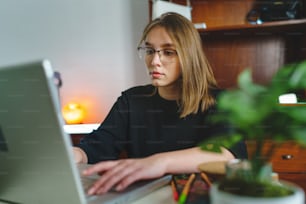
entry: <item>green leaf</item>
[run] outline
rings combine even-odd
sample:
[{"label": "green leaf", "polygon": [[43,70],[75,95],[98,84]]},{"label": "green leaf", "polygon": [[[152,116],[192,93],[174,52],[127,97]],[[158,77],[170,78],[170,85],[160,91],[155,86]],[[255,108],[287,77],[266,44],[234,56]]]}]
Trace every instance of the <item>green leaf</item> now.
[{"label": "green leaf", "polygon": [[229,148],[236,144],[237,143],[242,140],[242,136],[238,134],[233,134],[235,135],[225,135],[214,137],[205,141],[200,144],[201,149],[206,151],[210,151],[214,152],[221,153],[221,147]]},{"label": "green leaf", "polygon": [[[256,140],[258,145],[256,149],[255,155],[250,162],[256,164],[257,173],[267,160],[264,158],[270,158],[277,145],[270,149],[266,156],[260,149],[264,141],[268,139],[278,143],[282,143],[289,140],[295,141],[306,148],[306,106],[282,106],[278,104],[278,98],[280,94],[290,93],[302,90],[306,90],[306,61],[299,63],[286,65],[280,68],[275,74],[269,84],[264,86],[257,84],[252,81],[251,71],[247,69],[240,74],[238,80],[238,88],[225,91],[217,99],[217,109],[216,113],[210,116],[209,125],[216,125],[225,124],[229,127],[231,127],[231,131],[227,133],[211,135],[211,139],[205,141],[200,144],[201,149],[207,151],[221,152],[220,147],[229,148],[242,139],[247,140]],[[259,174],[253,177],[259,177]]]},{"label": "green leaf", "polygon": [[306,62],[304,62],[299,64],[295,67],[290,67],[294,70],[291,77],[290,78],[288,83],[290,86],[290,88],[294,89],[305,88],[306,86]]},{"label": "green leaf", "polygon": [[238,77],[238,84],[241,90],[242,90],[246,93],[252,96],[253,95],[261,93],[265,91],[267,89],[263,86],[258,84],[253,83],[251,70],[249,69],[245,69]]},{"label": "green leaf", "polygon": [[292,139],[304,147],[306,147],[306,128],[305,126],[303,127],[298,127],[294,130],[292,132],[293,136],[292,134]]},{"label": "green leaf", "polygon": [[304,122],[306,127],[306,106],[286,106],[282,107],[282,110],[284,114],[288,115],[291,119],[291,121],[294,120],[301,122]]}]

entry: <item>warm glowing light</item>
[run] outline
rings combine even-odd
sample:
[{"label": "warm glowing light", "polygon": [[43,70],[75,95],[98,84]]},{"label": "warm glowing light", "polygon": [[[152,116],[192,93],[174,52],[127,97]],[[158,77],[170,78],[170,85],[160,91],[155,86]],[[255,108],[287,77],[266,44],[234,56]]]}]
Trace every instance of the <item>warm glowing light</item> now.
[{"label": "warm glowing light", "polygon": [[65,120],[67,124],[78,124],[82,123],[85,117],[85,111],[83,107],[80,104],[76,103],[69,103],[63,107],[62,113]]}]

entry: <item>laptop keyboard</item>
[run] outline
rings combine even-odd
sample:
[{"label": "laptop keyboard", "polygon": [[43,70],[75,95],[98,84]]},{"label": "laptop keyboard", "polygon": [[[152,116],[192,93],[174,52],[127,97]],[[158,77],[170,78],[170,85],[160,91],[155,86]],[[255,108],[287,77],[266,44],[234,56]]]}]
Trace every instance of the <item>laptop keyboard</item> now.
[{"label": "laptop keyboard", "polygon": [[85,191],[85,192],[89,190],[89,189],[96,180],[97,179],[89,177],[81,176],[81,181],[83,188]]},{"label": "laptop keyboard", "polygon": [[99,177],[96,173],[96,175],[89,176],[85,176],[81,174],[83,173],[80,173],[88,166],[83,164],[78,164],[78,168],[81,181],[83,188],[85,191],[85,192],[89,190],[89,189],[92,185]]}]

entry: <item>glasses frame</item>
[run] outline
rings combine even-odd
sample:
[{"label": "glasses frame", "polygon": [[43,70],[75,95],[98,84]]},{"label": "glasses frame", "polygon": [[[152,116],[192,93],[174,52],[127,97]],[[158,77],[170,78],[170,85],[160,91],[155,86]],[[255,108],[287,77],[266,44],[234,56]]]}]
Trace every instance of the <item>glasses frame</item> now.
[{"label": "glasses frame", "polygon": [[[146,61],[152,61],[156,53],[158,54],[159,58],[162,63],[170,63],[175,61],[174,58],[177,57],[177,51],[174,49],[169,48],[159,49],[157,50],[151,47],[141,46],[139,47],[137,47],[138,55],[140,59],[144,59]],[[168,54],[164,54],[167,53],[168,51]],[[149,51],[151,52],[148,52]]]}]

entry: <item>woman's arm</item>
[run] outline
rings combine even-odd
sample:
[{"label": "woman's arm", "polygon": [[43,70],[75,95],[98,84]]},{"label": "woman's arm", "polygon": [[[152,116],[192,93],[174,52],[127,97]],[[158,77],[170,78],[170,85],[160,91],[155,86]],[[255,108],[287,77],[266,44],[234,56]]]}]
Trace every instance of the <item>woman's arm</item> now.
[{"label": "woman's arm", "polygon": [[199,164],[208,162],[217,161],[227,161],[235,158],[231,152],[224,148],[222,148],[222,153],[217,153],[206,151],[204,151],[197,147],[193,148],[171,152],[161,153],[158,156],[162,157],[165,163],[165,165],[167,165],[166,169],[166,173],[176,174],[177,173],[189,173],[198,172],[199,170],[198,168]]},{"label": "woman's arm", "polygon": [[187,149],[169,152],[160,153],[141,159],[127,159],[101,162],[96,164],[84,171],[84,175],[89,175],[97,173],[104,175],[92,185],[88,192],[90,195],[106,193],[108,191],[114,186],[116,190],[121,191],[134,182],[143,179],[151,179],[160,177],[166,174],[174,174],[185,173],[198,172],[198,165],[205,162],[216,161],[225,161],[235,158],[227,149],[222,149],[222,153],[215,153],[203,151],[197,147]]}]

